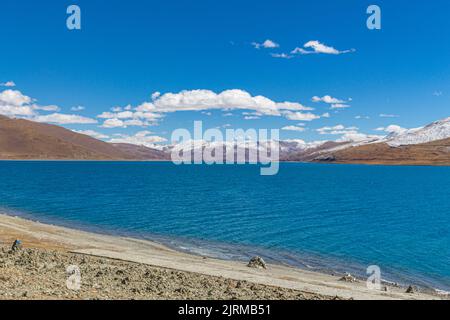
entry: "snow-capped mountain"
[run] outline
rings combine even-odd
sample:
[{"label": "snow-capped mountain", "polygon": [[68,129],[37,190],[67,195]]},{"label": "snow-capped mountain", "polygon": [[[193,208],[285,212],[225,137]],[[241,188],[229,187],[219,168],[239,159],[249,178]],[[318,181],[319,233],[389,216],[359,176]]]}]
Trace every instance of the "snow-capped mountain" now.
[{"label": "snow-capped mountain", "polygon": [[406,131],[399,134],[392,134],[385,138],[388,145],[393,147],[397,147],[405,145],[410,145],[421,144],[444,139],[450,138],[450,116],[448,118],[434,122],[424,127],[413,129],[406,130]]}]

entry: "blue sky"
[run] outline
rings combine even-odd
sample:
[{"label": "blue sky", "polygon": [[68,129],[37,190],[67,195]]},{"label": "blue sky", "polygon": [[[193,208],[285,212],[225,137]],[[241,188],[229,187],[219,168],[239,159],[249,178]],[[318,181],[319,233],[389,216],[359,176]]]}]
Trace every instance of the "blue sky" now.
[{"label": "blue sky", "polygon": [[[297,128],[297,131],[281,130],[281,138],[311,140],[338,139],[346,132],[370,134],[386,134],[374,129],[394,124],[406,128],[417,127],[449,116],[450,88],[450,40],[450,2],[443,0],[426,2],[345,0],[339,1],[243,1],[180,1],[118,1],[82,0],[62,1],[3,0],[0,15],[0,34],[3,45],[0,51],[0,79],[3,102],[0,95],[0,113],[60,124],[74,130],[99,132],[103,139],[133,136],[138,132],[152,131],[144,136],[169,138],[171,131],[177,128],[192,128],[194,120],[203,120],[205,128],[228,125],[232,128]],[[382,30],[368,30],[366,26],[366,8],[372,4],[380,5],[382,12]],[[82,13],[82,30],[69,31],[66,26],[66,8],[77,3]],[[133,114],[140,105],[141,114],[122,119],[110,108],[128,106]],[[257,96],[263,96],[275,104],[276,114],[267,113],[267,101],[258,102]],[[30,115],[16,115],[14,107],[31,107]],[[313,97],[335,97],[334,103],[314,102]],[[190,108],[200,111],[182,111],[187,100]],[[316,115],[317,119],[305,121],[305,114]],[[296,104],[287,109],[281,104],[287,101]],[[227,111],[224,105],[230,101],[236,102]],[[251,110],[244,109],[248,103],[256,104]],[[289,59],[273,55],[288,54]],[[330,109],[343,104],[349,107]],[[84,118],[60,116],[77,115]],[[26,102],[21,95],[31,98]],[[300,47],[296,54],[290,52]],[[314,54],[302,54],[303,50]]]}]

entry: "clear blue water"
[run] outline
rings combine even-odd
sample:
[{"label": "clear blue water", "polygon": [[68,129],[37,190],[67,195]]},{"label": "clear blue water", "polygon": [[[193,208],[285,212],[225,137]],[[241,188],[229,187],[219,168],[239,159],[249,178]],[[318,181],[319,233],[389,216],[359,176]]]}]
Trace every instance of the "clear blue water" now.
[{"label": "clear blue water", "polygon": [[368,265],[380,265],[383,278],[406,284],[411,283],[450,291],[450,167],[403,167],[283,163],[277,176],[259,176],[259,167],[232,165],[200,166],[196,165],[176,166],[171,163],[89,162],[0,162],[0,211],[6,211],[36,220],[92,230],[157,240],[184,250],[223,258],[244,259],[253,254],[260,254],[272,261],[320,270],[340,272],[349,271],[363,276]]}]

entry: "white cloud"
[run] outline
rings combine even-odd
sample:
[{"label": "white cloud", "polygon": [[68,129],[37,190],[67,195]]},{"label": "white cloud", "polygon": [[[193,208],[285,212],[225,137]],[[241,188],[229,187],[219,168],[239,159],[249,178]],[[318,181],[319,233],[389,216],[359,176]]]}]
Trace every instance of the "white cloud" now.
[{"label": "white cloud", "polygon": [[352,142],[371,141],[375,141],[383,138],[383,136],[375,135],[370,135],[362,133],[356,132],[346,132],[342,137],[335,141],[340,142]]},{"label": "white cloud", "polygon": [[283,113],[288,120],[303,121],[310,121],[315,120],[320,118],[320,116],[310,113],[292,112],[288,111]]},{"label": "white cloud", "polygon": [[351,53],[356,51],[355,49],[343,50],[341,51],[334,48],[330,46],[328,46],[316,40],[312,41],[310,41],[304,44],[302,48],[298,47],[293,50],[292,50],[291,54],[298,54],[302,55],[313,54],[327,54],[338,55],[347,53]]},{"label": "white cloud", "polygon": [[327,112],[321,115],[323,116],[320,117],[325,118],[330,118],[330,113]]},{"label": "white cloud", "polygon": [[90,136],[97,139],[105,139],[109,138],[109,136],[98,132],[97,131],[89,130],[73,130],[74,132]]},{"label": "white cloud", "polygon": [[54,105],[42,106],[36,105],[32,105],[32,108],[36,110],[49,111],[60,111],[60,108],[58,106]]},{"label": "white cloud", "polygon": [[119,111],[121,112],[114,113],[108,112],[104,112],[96,117],[101,118],[107,119],[112,118],[124,119],[131,118],[133,117],[133,112],[129,111]]},{"label": "white cloud", "polygon": [[379,114],[379,117],[386,118],[395,118],[399,117],[399,115],[391,114]]},{"label": "white cloud", "polygon": [[151,95],[152,100],[155,100],[160,97],[161,93],[157,91],[155,92]]},{"label": "white cloud", "polygon": [[374,130],[379,131],[383,131],[389,133],[391,133],[400,134],[405,132],[409,130],[401,127],[402,126],[394,125],[390,125],[387,127],[380,127]]},{"label": "white cloud", "polygon": [[355,119],[370,119],[370,117],[368,116],[357,115],[356,117],[355,115]]},{"label": "white cloud", "polygon": [[350,97],[347,101],[333,97],[329,95],[326,95],[322,97],[317,96],[313,96],[311,100],[316,103],[321,102],[328,104],[331,104],[330,109],[343,109],[352,107],[347,103],[353,100]]},{"label": "white cloud", "polygon": [[54,113],[53,114],[45,115],[37,115],[29,120],[32,120],[38,122],[52,123],[57,124],[94,124],[98,122],[94,119],[89,118],[77,115]]},{"label": "white cloud", "polygon": [[133,126],[146,126],[155,125],[157,121],[163,117],[160,113],[148,112],[148,109],[152,109],[152,103],[144,103],[133,111],[131,106],[128,106],[123,109],[119,107],[112,108],[113,112],[104,112],[98,115],[97,117],[102,119],[106,119],[102,125],[102,127],[107,128],[111,128]]},{"label": "white cloud", "polygon": [[152,148],[158,148],[157,143],[165,142],[168,140],[160,136],[152,135],[153,133],[149,131],[141,131],[133,135],[125,135],[121,134],[116,136],[116,137],[109,140],[110,143],[126,143],[131,144],[140,145]]},{"label": "white cloud", "polygon": [[21,91],[8,89],[0,93],[0,102],[6,105],[7,104],[15,106],[22,106],[26,104],[28,104],[32,102],[31,98],[27,96],[22,94]]},{"label": "white cloud", "polygon": [[339,135],[357,133],[358,129],[358,128],[353,126],[349,127],[345,127],[344,125],[340,124],[332,127],[326,126],[315,130],[320,134],[323,135]]},{"label": "white cloud", "polygon": [[16,90],[12,90],[8,89],[0,93],[0,114],[12,117],[18,116],[23,117],[27,117],[35,115],[35,108],[31,104],[33,100],[29,97]]},{"label": "white cloud", "polygon": [[297,102],[275,102],[263,96],[253,96],[244,90],[236,89],[231,90],[226,90],[220,93],[216,93],[209,90],[198,90],[182,91],[178,93],[166,93],[161,95],[151,102],[145,102],[135,109],[144,112],[151,112],[154,114],[182,111],[229,110],[251,110],[257,112],[261,115],[281,116],[282,112],[287,110],[292,111],[297,111],[314,110]]},{"label": "white cloud", "polygon": [[332,127],[328,126],[317,129],[316,130],[319,134],[324,135],[341,135],[341,137],[335,141],[340,142],[356,142],[373,140],[377,140],[382,138],[384,136],[374,135],[369,135],[362,133],[358,132],[359,128],[355,126],[351,126],[347,127],[341,124],[336,125]]},{"label": "white cloud", "polygon": [[331,109],[341,109],[350,108],[350,105],[346,104],[342,104],[338,103],[336,104],[332,104],[330,108]]},{"label": "white cloud", "polygon": [[0,83],[0,86],[5,87],[14,87],[17,85],[12,81],[8,81],[4,83]]},{"label": "white cloud", "polygon": [[129,119],[131,120],[126,120],[123,122],[125,127],[128,126],[146,126],[146,123],[143,121],[139,119]]},{"label": "white cloud", "polygon": [[72,107],[71,110],[72,111],[80,111],[85,110],[85,107],[83,106],[74,106],[76,107]]},{"label": "white cloud", "polygon": [[340,104],[345,103],[345,101],[337,98],[335,98],[329,95],[326,95],[322,97],[316,96],[312,97],[312,101],[317,103],[318,102],[323,102],[329,104]]},{"label": "white cloud", "polygon": [[8,89],[0,93],[0,114],[12,117],[18,117],[27,119],[32,121],[59,124],[93,124],[98,122],[96,120],[76,115],[55,113],[44,115],[39,114],[39,111],[60,111],[59,107],[55,105],[50,105],[42,106],[35,103],[35,100],[21,93],[20,91]]},{"label": "white cloud", "polygon": [[271,56],[275,58],[288,59],[290,59],[294,57],[291,55],[289,55],[285,53],[271,53]]},{"label": "white cloud", "polygon": [[437,97],[439,97],[443,95],[443,92],[441,91],[437,91],[433,92],[433,95]]},{"label": "white cloud", "polygon": [[11,117],[20,116],[32,116],[36,113],[35,112],[33,108],[29,106],[17,106],[6,104],[2,104],[1,100],[0,102],[0,114],[3,115]]},{"label": "white cloud", "polygon": [[247,120],[256,120],[261,118],[258,116],[245,116],[244,119]]},{"label": "white cloud", "polygon": [[106,128],[110,128],[125,127],[125,125],[123,121],[116,118],[112,118],[104,121],[104,122],[101,126],[101,127]]},{"label": "white cloud", "polygon": [[281,130],[290,131],[295,131],[302,132],[306,130],[303,126],[286,126],[281,129]]},{"label": "white cloud", "polygon": [[269,48],[273,49],[274,48],[278,48],[279,46],[279,44],[269,39],[268,39],[261,43],[253,42],[252,44],[256,49],[265,48]]}]

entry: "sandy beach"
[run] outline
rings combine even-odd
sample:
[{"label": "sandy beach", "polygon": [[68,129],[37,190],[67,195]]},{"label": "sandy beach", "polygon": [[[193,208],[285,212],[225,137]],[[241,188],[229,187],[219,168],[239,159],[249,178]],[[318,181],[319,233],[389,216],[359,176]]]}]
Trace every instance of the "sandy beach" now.
[{"label": "sandy beach", "polygon": [[[250,268],[242,261],[226,261],[179,252],[153,242],[136,239],[97,234],[36,222],[0,214],[0,299],[211,299],[355,299],[441,299],[445,297],[426,293],[406,293],[404,288],[383,285],[383,290],[368,290],[365,281],[350,282],[342,281],[341,277],[302,270],[285,266],[268,264],[267,269]],[[77,291],[67,289],[66,284],[67,277],[66,268],[70,265],[77,265],[81,272],[81,289]],[[11,245],[17,238],[23,242],[23,248],[16,252],[10,252]]]}]

